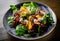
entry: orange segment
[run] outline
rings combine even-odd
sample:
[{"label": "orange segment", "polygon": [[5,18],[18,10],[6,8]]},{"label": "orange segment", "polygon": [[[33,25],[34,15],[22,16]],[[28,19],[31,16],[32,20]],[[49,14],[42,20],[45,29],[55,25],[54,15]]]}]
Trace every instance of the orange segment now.
[{"label": "orange segment", "polygon": [[39,25],[41,23],[39,22],[34,23]]},{"label": "orange segment", "polygon": [[36,17],[37,19],[43,17],[40,15],[36,15]]},{"label": "orange segment", "polygon": [[28,28],[29,30],[32,29],[32,25],[31,21],[28,21]]},{"label": "orange segment", "polygon": [[20,8],[22,9],[21,10],[27,13],[29,13],[29,12],[24,6]]}]

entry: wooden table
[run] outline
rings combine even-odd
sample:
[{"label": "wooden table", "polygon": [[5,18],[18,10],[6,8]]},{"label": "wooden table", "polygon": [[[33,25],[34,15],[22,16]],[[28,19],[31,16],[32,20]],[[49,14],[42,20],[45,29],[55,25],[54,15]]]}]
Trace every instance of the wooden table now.
[{"label": "wooden table", "polygon": [[[60,25],[59,27],[60,23],[60,0],[34,0],[33,1],[45,3],[46,4],[51,7],[51,8],[55,13],[57,17],[57,23],[56,27],[52,33],[51,33],[47,36],[41,39],[33,40],[34,41],[53,41],[58,40],[56,41],[60,40]],[[13,37],[8,34],[3,26],[2,19],[4,15],[9,8],[10,5],[13,4],[17,4],[24,1],[32,1],[32,0],[0,0],[0,40],[7,41],[24,41],[26,40],[21,40]]]}]

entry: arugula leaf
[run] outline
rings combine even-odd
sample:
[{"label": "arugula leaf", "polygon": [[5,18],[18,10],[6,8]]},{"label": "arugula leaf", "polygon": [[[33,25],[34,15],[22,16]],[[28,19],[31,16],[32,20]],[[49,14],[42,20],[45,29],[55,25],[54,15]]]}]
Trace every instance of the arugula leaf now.
[{"label": "arugula leaf", "polygon": [[21,24],[19,24],[16,28],[16,34],[18,35],[22,35],[26,33],[28,29]]}]

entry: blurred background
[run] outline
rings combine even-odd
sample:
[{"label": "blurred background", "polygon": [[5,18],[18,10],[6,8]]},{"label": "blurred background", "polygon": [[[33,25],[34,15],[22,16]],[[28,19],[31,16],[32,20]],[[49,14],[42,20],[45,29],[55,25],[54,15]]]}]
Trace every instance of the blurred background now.
[{"label": "blurred background", "polygon": [[23,40],[15,38],[9,35],[6,31],[3,25],[3,17],[5,13],[9,10],[11,4],[17,4],[23,2],[30,1],[41,2],[48,5],[55,13],[57,17],[57,24],[53,32],[51,33],[47,36],[41,39],[33,40],[31,41],[59,41],[60,39],[60,25],[59,27],[60,23],[60,11],[59,13],[60,9],[60,0],[0,0],[0,41],[25,41],[27,40]]}]

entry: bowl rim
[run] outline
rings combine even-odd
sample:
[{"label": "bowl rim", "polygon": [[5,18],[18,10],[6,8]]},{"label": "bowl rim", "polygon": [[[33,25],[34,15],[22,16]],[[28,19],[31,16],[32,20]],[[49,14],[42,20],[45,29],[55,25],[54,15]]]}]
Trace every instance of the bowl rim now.
[{"label": "bowl rim", "polygon": [[[44,35],[33,38],[22,38],[12,34],[7,30],[5,25],[4,22],[4,15],[3,18],[3,27],[5,27],[5,28],[7,32],[7,33],[16,38],[26,40],[34,40],[42,38],[48,35],[53,31],[56,26],[57,22],[57,18],[55,14],[51,8],[47,5],[41,2],[36,2],[34,3],[42,4],[50,9],[50,11],[54,14],[56,21],[55,25],[50,31],[45,34]],[[22,3],[17,3],[20,4],[25,2],[20,2]],[[17,4],[16,3],[16,5],[17,5]]]}]

